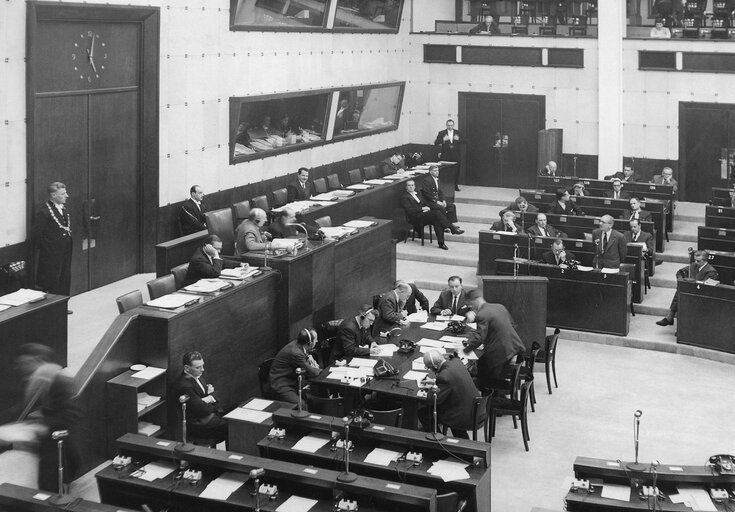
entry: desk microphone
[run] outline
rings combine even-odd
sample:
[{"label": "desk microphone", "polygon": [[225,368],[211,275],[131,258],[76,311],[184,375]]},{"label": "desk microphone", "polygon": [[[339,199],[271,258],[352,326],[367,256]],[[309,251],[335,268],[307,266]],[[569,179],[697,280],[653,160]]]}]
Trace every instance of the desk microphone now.
[{"label": "desk microphone", "polygon": [[264,468],[254,468],[249,473],[249,477],[254,480],[255,511],[256,512],[260,512],[260,491],[259,493],[260,478],[266,474]]},{"label": "desk microphone", "polygon": [[444,434],[437,432],[438,428],[437,402],[437,398],[439,387],[435,383],[430,388],[433,395],[433,431],[427,434],[426,437],[427,439],[439,442],[444,439]]},{"label": "desk microphone", "polygon": [[65,506],[73,502],[75,498],[64,493],[64,486],[63,445],[64,439],[69,436],[69,431],[67,430],[52,431],[51,438],[57,441],[58,464],[57,468],[58,474],[58,493],[50,498],[49,502],[55,505],[61,506]]},{"label": "desk microphone", "polygon": [[692,247],[689,247],[688,250],[689,257],[688,274],[688,278],[692,280],[692,266],[694,262],[694,251]]},{"label": "desk microphone", "polygon": [[181,405],[182,413],[182,438],[181,442],[177,443],[174,448],[176,452],[190,452],[194,450],[194,445],[190,443],[187,443],[187,434],[186,411],[186,404],[190,398],[188,394],[180,395],[178,399]]},{"label": "desk microphone", "polygon": [[[304,411],[302,407],[302,386],[303,376],[302,378],[303,370],[300,368],[296,368],[295,373],[296,371],[298,382],[298,406],[297,410],[291,412],[292,417],[303,418],[308,416],[308,412]],[[309,332],[308,329],[305,331]]]},{"label": "desk microphone", "polygon": [[630,463],[626,466],[628,470],[633,471],[641,472],[645,469],[645,465],[638,463],[639,443],[640,419],[642,415],[642,411],[637,409],[634,413],[633,424],[634,441],[635,459],[635,463]]},{"label": "desk microphone", "polygon": [[344,453],[345,471],[341,472],[337,477],[337,480],[341,482],[354,482],[357,478],[357,474],[349,472],[349,427],[351,418],[346,416],[342,418],[344,426],[345,434],[344,449]]},{"label": "desk microphone", "polygon": [[301,228],[304,232],[305,236],[305,244],[304,246],[305,250],[309,250],[308,232],[306,227],[305,224],[301,223],[289,223],[288,226],[297,226]]}]

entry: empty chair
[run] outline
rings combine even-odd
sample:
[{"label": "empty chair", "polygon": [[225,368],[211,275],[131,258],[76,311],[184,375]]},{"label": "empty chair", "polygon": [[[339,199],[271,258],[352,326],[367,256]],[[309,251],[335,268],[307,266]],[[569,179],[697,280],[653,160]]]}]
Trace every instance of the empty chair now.
[{"label": "empty chair", "polygon": [[175,292],[176,288],[174,276],[171,274],[166,275],[147,282],[147,286],[149,293],[149,295],[152,300],[171,293]]},{"label": "empty chair", "polygon": [[324,216],[319,218],[318,218],[313,222],[316,224],[321,228],[322,227],[332,227],[332,221],[330,216]]},{"label": "empty chair", "polygon": [[171,269],[171,273],[174,277],[176,290],[182,289],[185,280],[189,265],[189,263],[185,263],[175,267]]},{"label": "empty chair", "polygon": [[379,170],[377,165],[375,165],[365,166],[364,171],[365,179],[367,180],[380,178],[382,176]]},{"label": "empty chair", "polygon": [[516,418],[521,421],[521,431],[523,438],[525,450],[529,451],[528,441],[530,441],[530,437],[528,431],[527,416],[529,390],[532,382],[526,382],[521,385],[520,398],[518,400],[505,397],[491,397],[489,404],[489,419],[491,427],[491,437],[495,436],[496,419],[498,414],[509,415],[513,418],[515,428],[517,428]]},{"label": "empty chair", "polygon": [[544,362],[545,368],[547,386],[549,394],[552,394],[551,381],[550,379],[552,371],[553,373],[555,387],[558,387],[555,366],[556,351],[560,329],[556,328],[553,334],[546,337],[544,349],[544,353],[539,355],[536,360],[536,362]]},{"label": "empty chair", "polygon": [[264,361],[258,366],[258,377],[261,394],[261,398],[270,398],[270,389],[268,384],[269,380],[269,376],[271,367],[275,358],[269,358]]},{"label": "empty chair", "polygon": [[521,371],[521,378],[526,382],[530,382],[531,384],[529,393],[530,397],[531,410],[535,413],[535,402],[536,404],[534,385],[534,374],[535,362],[539,352],[540,352],[540,344],[537,342],[533,342],[531,347],[530,354],[524,357],[524,365]]},{"label": "empty chair", "polygon": [[374,415],[373,423],[397,427],[401,427],[403,412],[403,408],[396,408],[398,409],[386,410],[382,410],[366,409]]},{"label": "empty chair", "polygon": [[242,222],[248,218],[250,210],[251,209],[249,200],[245,200],[232,205],[233,213],[233,228],[236,228]]},{"label": "empty chair", "polygon": [[332,398],[328,398],[315,396],[311,396],[309,399],[309,405],[310,411],[315,413],[333,416],[341,418],[345,415],[344,399],[342,397]]},{"label": "empty chair", "polygon": [[142,294],[140,290],[134,290],[116,298],[116,302],[120,313],[121,314],[142,304],[143,302]]},{"label": "empty chair", "polygon": [[231,256],[235,254],[235,244],[232,215],[232,208],[225,208],[204,213],[207,220],[207,227],[209,234],[217,235],[222,241],[222,255]]},{"label": "empty chair", "polygon": [[278,208],[286,204],[287,204],[287,188],[282,188],[273,191],[274,208]]},{"label": "empty chair", "polygon": [[363,180],[362,176],[361,169],[357,168],[357,169],[350,170],[348,173],[350,184],[354,184],[361,183]]},{"label": "empty chair", "polygon": [[321,194],[326,193],[328,189],[327,186],[326,179],[324,178],[319,178],[315,180],[314,181],[314,189],[316,194]]},{"label": "empty chair", "polygon": [[262,208],[265,212],[269,212],[270,208],[268,200],[265,195],[255,196],[257,197],[252,198],[252,204],[254,208]]},{"label": "empty chair", "polygon": [[327,176],[327,183],[330,190],[335,190],[340,189],[342,188],[338,175],[335,173]]}]

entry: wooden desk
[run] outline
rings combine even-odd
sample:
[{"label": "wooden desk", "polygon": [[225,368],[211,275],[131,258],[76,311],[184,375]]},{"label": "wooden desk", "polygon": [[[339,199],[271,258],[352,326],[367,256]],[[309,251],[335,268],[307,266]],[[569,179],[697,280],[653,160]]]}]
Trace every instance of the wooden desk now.
[{"label": "wooden desk", "polygon": [[[559,328],[620,335],[624,336],[628,334],[630,321],[631,285],[629,273],[606,274],[596,270],[588,272],[574,271],[550,265],[533,263],[518,266],[519,275],[535,275],[549,278],[547,303],[548,307],[548,326]],[[498,275],[513,275],[515,263],[511,260],[497,260]]]},{"label": "wooden desk", "polygon": [[[533,261],[541,261],[543,253],[549,250],[554,239],[550,237],[530,237],[501,232],[485,231],[479,231],[479,252],[478,275],[494,275],[498,273],[496,259],[513,259],[516,245],[518,246],[519,257],[529,259]],[[644,293],[644,278],[645,264],[641,247],[629,243],[627,255],[622,268],[630,273],[632,277],[631,288],[633,303],[642,303]],[[565,248],[573,253],[584,266],[594,266],[594,259],[597,249],[593,241],[580,239],[565,239]],[[528,265],[523,263],[518,266]]]},{"label": "wooden desk", "polygon": [[709,256],[708,262],[714,266],[715,266],[719,276],[719,280],[722,284],[731,285],[735,283],[735,252],[729,252],[709,250],[708,252]]},{"label": "wooden desk", "polygon": [[711,206],[707,205],[705,209],[705,226],[716,228],[735,229],[735,208],[720,206]]},{"label": "wooden desk", "polygon": [[4,389],[0,396],[0,424],[16,420],[22,409],[22,400],[24,391],[23,382],[14,370],[14,361],[18,357],[20,348],[25,343],[38,343],[46,345],[54,350],[56,357],[55,361],[63,367],[67,366],[67,332],[68,318],[67,311],[69,297],[47,294],[45,299],[35,303],[12,307],[0,313],[0,350],[6,363],[10,365],[9,371],[0,372],[0,389]]},{"label": "wooden desk", "polygon": [[[6,512],[34,512],[57,511],[61,509],[50,503],[48,499],[42,500],[33,497],[47,495],[48,496],[50,493],[36,489],[29,488],[8,483],[2,483],[0,486],[0,509]],[[78,498],[63,509],[67,510],[71,510],[79,512],[135,512],[131,509],[124,508],[92,502]]]},{"label": "wooden desk", "polygon": [[198,497],[208,483],[224,473],[247,475],[251,469],[262,468],[266,471],[262,483],[278,484],[279,492],[275,502],[261,496],[261,509],[272,512],[293,494],[320,500],[311,510],[319,512],[331,511],[338,496],[344,496],[349,499],[357,499],[361,510],[375,511],[393,509],[420,512],[434,512],[436,508],[436,490],[405,484],[396,486],[393,482],[360,476],[354,482],[344,483],[337,480],[339,472],[325,469],[308,468],[301,464],[295,464],[247,455],[201,447],[196,447],[184,456],[193,469],[200,469],[204,475],[201,483],[195,485],[175,480],[172,475],[149,482],[130,476],[136,469],[146,462],[160,460],[172,462],[180,459],[173,451],[174,441],[150,439],[144,436],[129,434],[118,440],[121,453],[129,455],[138,462],[137,467],[130,466],[118,472],[109,466],[96,474],[100,495],[103,502],[139,508],[147,500],[163,505],[171,503],[176,510],[198,512],[202,510],[211,511],[253,510],[255,498],[249,494],[252,484],[249,479],[225,501],[217,501]]},{"label": "wooden desk", "polygon": [[677,342],[731,353],[735,353],[735,341],[732,334],[735,330],[735,286],[720,285],[714,286],[709,286],[692,281],[679,279],[677,283],[679,296],[677,335]]},{"label": "wooden desk", "polygon": [[[228,417],[227,416],[228,428],[228,448],[232,451],[253,455],[258,455],[257,442],[268,434],[270,430],[274,425],[274,421],[272,417],[266,419],[259,423]],[[293,410],[297,405],[284,402],[276,401],[271,401],[270,405],[263,409],[264,412],[272,413],[281,409]]]},{"label": "wooden desk", "polygon": [[735,229],[718,228],[712,227],[698,226],[698,236],[697,249],[714,250],[728,252],[735,252]]},{"label": "wooden desk", "polygon": [[[451,482],[446,482],[427,471],[435,461],[447,458],[447,453],[434,442],[433,450],[429,451],[427,445],[409,437],[400,438],[397,431],[405,429],[392,429],[391,434],[382,439],[380,431],[375,434],[371,427],[365,430],[350,429],[350,437],[354,444],[354,449],[350,453],[350,468],[358,474],[396,481],[404,481],[417,485],[437,489],[439,493],[456,492],[462,497],[469,497],[468,510],[479,512],[490,511],[491,484],[489,467],[475,466],[468,462],[469,479]],[[343,467],[343,450],[332,451],[331,441],[313,453],[294,451],[292,446],[306,434],[330,440],[331,432],[329,420],[337,424],[341,424],[339,418],[325,417],[326,423],[315,420],[309,421],[307,428],[294,428],[291,421],[283,439],[262,439],[258,444],[262,456],[287,461],[307,463],[320,467],[338,469]],[[365,462],[365,458],[376,448],[382,448],[404,453],[408,451],[420,451],[424,457],[422,463],[418,465],[404,461],[391,462],[388,467]],[[468,441],[457,440],[456,444],[444,440],[443,447],[452,453],[461,442],[468,446]]]}]

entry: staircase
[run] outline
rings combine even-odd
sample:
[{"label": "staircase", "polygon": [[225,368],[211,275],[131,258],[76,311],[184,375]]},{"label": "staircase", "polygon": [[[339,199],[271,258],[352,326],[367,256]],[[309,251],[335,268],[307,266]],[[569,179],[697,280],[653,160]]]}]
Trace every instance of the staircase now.
[{"label": "staircase", "polygon": [[[466,233],[459,235],[445,234],[448,251],[438,249],[436,241],[431,245],[426,238],[423,248],[418,239],[397,244],[397,278],[415,282],[429,299],[432,304],[447,285],[447,277],[454,275],[460,276],[467,290],[476,287],[479,283],[476,273],[478,254],[479,230],[489,229],[490,224],[499,218],[498,213],[517,197],[517,190],[513,189],[463,186],[461,191],[456,193],[458,224]],[[630,331],[628,337],[573,331],[562,331],[561,338],[605,344],[680,353],[710,359],[735,363],[735,356],[689,346],[676,344],[675,326],[662,327],[654,323],[666,315],[676,287],[675,272],[688,262],[688,247],[696,248],[697,226],[704,225],[704,204],[679,202],[676,209],[674,224],[674,232],[670,233],[665,253],[657,253],[657,259],[664,262],[656,268],[655,275],[650,278],[651,286],[641,304],[634,304],[635,317],[631,317]]]}]

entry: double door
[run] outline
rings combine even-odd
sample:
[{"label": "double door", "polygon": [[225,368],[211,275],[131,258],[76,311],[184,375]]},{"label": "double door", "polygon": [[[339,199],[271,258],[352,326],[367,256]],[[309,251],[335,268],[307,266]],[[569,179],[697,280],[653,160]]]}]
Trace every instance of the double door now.
[{"label": "double door", "polygon": [[483,93],[469,93],[459,92],[459,108],[460,130],[466,143],[465,172],[465,183],[471,185],[514,188],[534,187],[537,173],[538,133],[545,125],[545,96]]}]

